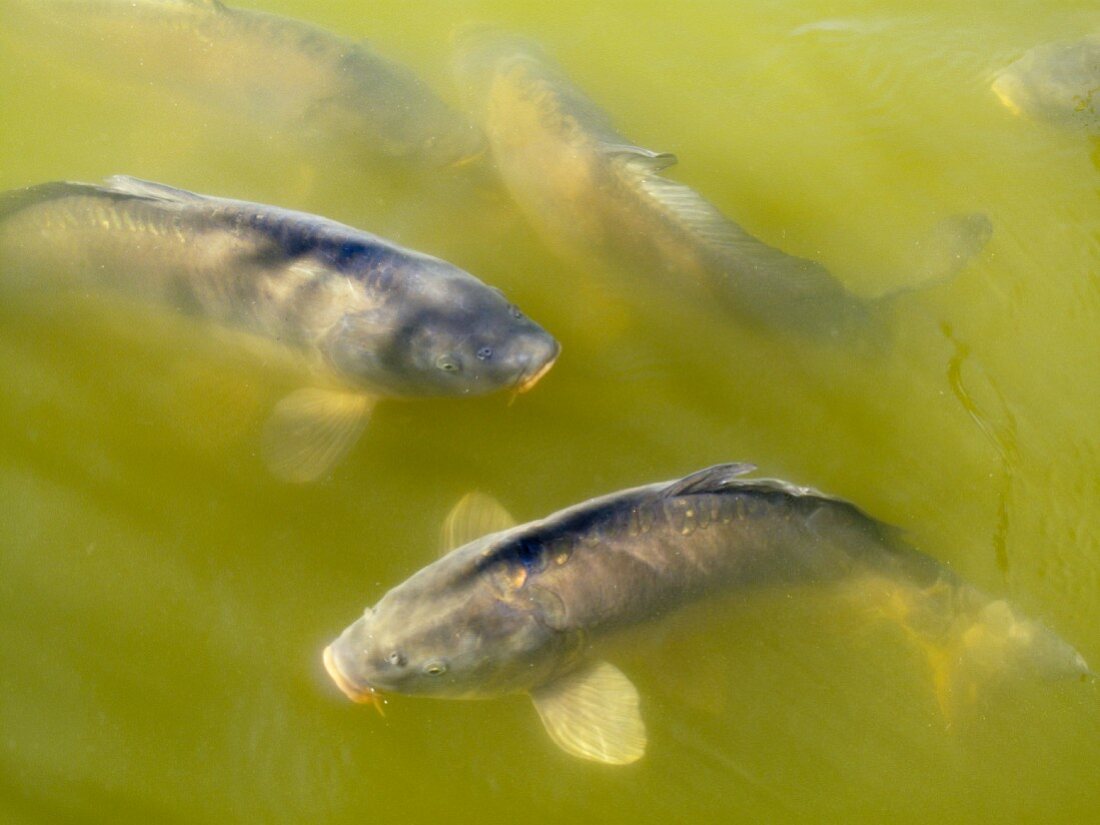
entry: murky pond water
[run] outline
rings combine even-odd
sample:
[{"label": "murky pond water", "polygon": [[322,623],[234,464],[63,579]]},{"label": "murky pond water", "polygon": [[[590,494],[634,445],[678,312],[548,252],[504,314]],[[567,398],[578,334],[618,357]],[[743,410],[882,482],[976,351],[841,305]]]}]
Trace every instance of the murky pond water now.
[{"label": "murky pond water", "polygon": [[376,3],[276,0],[240,4],[316,21],[409,64],[451,101],[448,33],[467,20],[493,21],[538,39],[635,142],[680,157],[669,175],[692,185],[760,239],[824,264],[855,293],[872,296],[896,287],[923,229],[952,214],[983,211],[995,227],[989,244],[958,277],[895,302],[888,347],[877,354],[749,328],[687,296],[677,302],[612,273],[556,258],[492,179],[466,167],[433,172],[360,156],[321,135],[293,135],[172,89],[88,67],[0,22],[0,189],[126,173],[201,191],[317,212],[446,258],[502,289],[563,343],[560,362],[525,396],[380,403],[362,440],[326,482],[296,487],[271,479],[257,453],[266,412],[297,382],[291,367],[185,318],[159,316],[108,295],[39,293],[0,301],[0,819],[15,822],[104,821],[626,821],[1089,821],[1100,807],[1100,697],[1095,683],[1015,677],[966,687],[946,710],[937,699],[926,656],[896,628],[806,589],[750,595],[654,629],[615,660],[638,685],[650,734],[647,756],[628,768],[579,762],[550,744],[526,698],[460,703],[392,698],[383,717],[346,701],[325,676],[320,651],[361,609],[438,554],[438,527],[457,498],[472,488],[493,493],[524,521],[601,493],[735,459],[844,497],[905,530],[923,551],[1055,629],[1096,666],[1100,650],[1100,172],[1090,137],[1012,115],[989,89],[996,71],[1037,43],[1079,37],[1100,27],[1093,3],[805,2],[706,3]]}]

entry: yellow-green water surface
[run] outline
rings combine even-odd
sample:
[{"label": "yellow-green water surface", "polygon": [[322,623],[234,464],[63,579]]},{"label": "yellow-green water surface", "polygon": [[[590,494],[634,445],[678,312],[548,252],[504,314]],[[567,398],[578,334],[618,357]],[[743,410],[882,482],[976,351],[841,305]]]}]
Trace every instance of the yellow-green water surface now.
[{"label": "yellow-green water surface", "polygon": [[268,2],[239,3],[316,21],[411,65],[449,99],[448,32],[466,20],[494,21],[537,38],[638,144],[680,156],[670,174],[693,185],[762,240],[824,263],[856,293],[887,291],[923,229],[952,213],[985,211],[995,227],[989,246],[957,279],[897,302],[890,351],[877,355],[750,331],[688,300],[672,307],[610,274],[558,262],[489,180],[461,170],[417,173],[276,135],[137,78],[94,72],[9,29],[0,31],[0,188],[126,173],[216,194],[314,211],[449,259],[503,289],[564,344],[560,363],[527,396],[380,404],[362,441],[326,483],[298,488],[273,481],[256,453],[268,409],[296,383],[284,367],[184,319],[161,318],[103,296],[44,294],[0,303],[0,822],[855,822],[1096,821],[1100,813],[1100,694],[1095,683],[1009,679],[960,691],[947,714],[937,701],[925,656],[896,629],[793,590],[706,612],[617,661],[638,685],[650,734],[648,755],[625,769],[577,761],[552,746],[525,697],[467,703],[391,698],[384,718],[348,702],[325,677],[320,650],[369,603],[438,554],[438,526],[456,498],[473,488],[496,494],[522,520],[598,494],[734,459],[853,500],[970,580],[1055,628],[1096,668],[1100,660],[1100,174],[1089,139],[1011,115],[988,89],[995,71],[1036,43],[1080,37],[1100,26],[1095,3],[920,0],[723,2]]}]

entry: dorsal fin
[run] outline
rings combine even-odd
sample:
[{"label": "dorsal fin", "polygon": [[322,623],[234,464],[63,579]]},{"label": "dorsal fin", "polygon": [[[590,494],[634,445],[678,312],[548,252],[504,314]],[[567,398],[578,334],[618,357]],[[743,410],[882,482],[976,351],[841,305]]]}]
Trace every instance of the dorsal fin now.
[{"label": "dorsal fin", "polygon": [[673,486],[665,491],[664,495],[678,495],[712,493],[720,492],[736,486],[741,491],[778,493],[788,496],[820,499],[851,507],[865,517],[870,519],[857,507],[846,499],[825,493],[815,488],[797,484],[780,479],[770,478],[737,479],[738,476],[756,469],[752,464],[738,463],[714,466],[690,475],[673,485],[678,488],[682,485],[688,489],[678,489],[673,494]]},{"label": "dorsal fin", "polygon": [[629,144],[616,144],[604,142],[603,150],[606,154],[622,159],[632,168],[636,169],[643,174],[653,174],[661,171],[677,163],[678,159],[674,153],[660,152]]},{"label": "dorsal fin", "polygon": [[766,273],[770,282],[780,278],[791,287],[797,287],[798,291],[813,295],[825,290],[838,288],[832,275],[820,263],[786,253],[761,241],[732,220],[690,186],[643,170],[640,165],[634,164],[630,168],[638,171],[640,184],[645,193],[680,225],[715,251],[730,256],[730,265],[736,264],[736,271],[752,270]]},{"label": "dorsal fin", "polygon": [[[731,289],[736,303],[745,311],[763,318],[766,323],[791,323],[791,318],[817,317],[824,314],[832,327],[836,317],[848,311],[859,317],[858,309],[844,309],[847,302],[858,303],[823,265],[815,261],[789,254],[758,239],[728,217],[690,186],[657,174],[656,158],[646,159],[639,154],[638,159],[625,161],[622,165],[645,197],[677,226],[691,235],[711,257],[717,286]],[[726,282],[732,278],[735,286]]]},{"label": "dorsal fin", "polygon": [[115,175],[105,181],[107,191],[120,194],[178,203],[194,202],[204,200],[204,196],[185,190],[159,183],[125,175]]},{"label": "dorsal fin", "polygon": [[834,501],[846,504],[851,504],[846,500],[824,493],[814,488],[802,485],[798,485],[781,479],[765,478],[744,480],[744,486],[761,491],[778,492],[786,495],[798,497],[806,496]]},{"label": "dorsal fin", "polygon": [[738,477],[755,470],[756,466],[750,463],[738,462],[717,465],[698,471],[672,483],[662,491],[661,496],[668,497],[714,493],[719,492],[731,486]]}]

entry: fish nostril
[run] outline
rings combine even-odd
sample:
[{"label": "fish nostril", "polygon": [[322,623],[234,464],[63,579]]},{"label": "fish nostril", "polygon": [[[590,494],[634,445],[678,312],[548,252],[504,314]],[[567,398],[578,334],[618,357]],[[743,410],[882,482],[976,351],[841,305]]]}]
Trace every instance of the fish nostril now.
[{"label": "fish nostril", "polygon": [[407,661],[405,656],[400,651],[394,650],[387,657],[387,661],[392,665],[398,667],[404,667]]}]

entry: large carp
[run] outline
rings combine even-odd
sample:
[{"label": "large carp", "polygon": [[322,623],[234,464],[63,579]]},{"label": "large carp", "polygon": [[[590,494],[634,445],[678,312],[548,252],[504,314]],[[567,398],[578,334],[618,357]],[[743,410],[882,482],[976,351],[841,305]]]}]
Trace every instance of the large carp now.
[{"label": "large carp", "polygon": [[217,0],[6,0],[0,7],[0,25],[17,41],[93,69],[106,70],[248,118],[253,125],[269,125],[289,135],[317,134],[370,154],[402,157],[438,166],[462,162],[482,152],[483,139],[465,118],[442,101],[412,70],[381,55],[368,45],[305,22],[255,10],[231,8]]},{"label": "large carp", "polygon": [[259,337],[289,353],[309,369],[313,385],[281,400],[268,422],[263,440],[270,469],[286,480],[309,481],[326,473],[356,441],[377,398],[476,395],[507,388],[526,391],[551,367],[559,352],[558,342],[506,300],[501,292],[449,263],[321,217],[265,205],[201,195],[157,183],[117,175],[104,185],[58,182],[0,193],[0,286],[13,290],[19,283],[113,291]]},{"label": "large carp", "polygon": [[335,683],[356,702],[378,702],[386,692],[452,698],[485,698],[520,692],[529,692],[549,734],[567,752],[585,758],[619,765],[643,756],[647,740],[636,689],[621,671],[602,658],[601,642],[615,633],[662,617],[681,606],[718,593],[765,587],[832,584],[854,586],[861,594],[882,594],[883,604],[904,606],[899,619],[919,640],[949,655],[929,658],[941,669],[975,661],[999,670],[1027,664],[1050,676],[1088,673],[1083,657],[1055,634],[960,580],[935,560],[902,543],[896,532],[846,502],[778,480],[740,478],[752,465],[728,464],[704,469],[679,480],[648,485],[603,496],[522,525],[509,527],[507,515],[481,498],[468,499],[450,515],[445,532],[450,541],[496,529],[448,553],[387,593],[323,652],[325,664]]},{"label": "large carp", "polygon": [[[852,293],[820,263],[786,253],[752,236],[693,189],[661,174],[678,160],[673,154],[638,147],[615,129],[610,117],[588,98],[538,46],[526,40],[484,28],[471,28],[457,36],[456,75],[472,116],[486,134],[497,170],[510,194],[550,246],[571,259],[586,263],[593,261],[680,288],[693,283],[750,322],[778,331],[802,333],[811,338],[848,337],[862,333],[883,300],[866,300]],[[951,217],[937,224],[917,246],[911,276],[923,286],[948,279],[984,246],[992,230],[988,217],[978,213]]]}]

